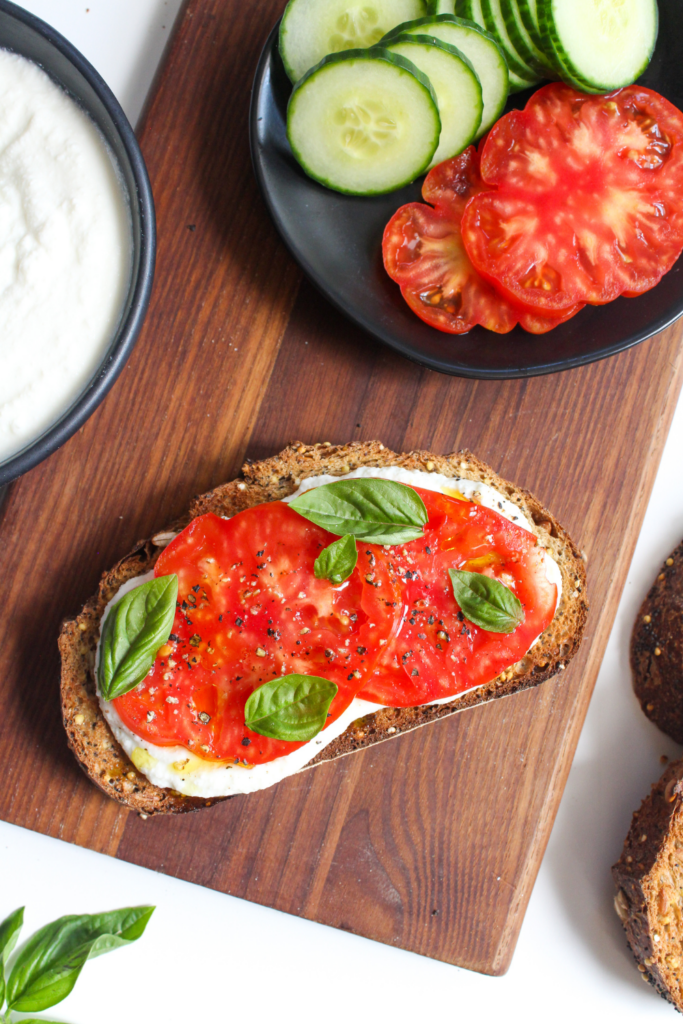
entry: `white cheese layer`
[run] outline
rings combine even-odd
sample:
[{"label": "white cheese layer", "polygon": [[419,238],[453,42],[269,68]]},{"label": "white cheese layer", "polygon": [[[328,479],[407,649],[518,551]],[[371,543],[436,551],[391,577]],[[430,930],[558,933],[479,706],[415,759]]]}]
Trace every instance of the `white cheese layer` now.
[{"label": "white cheese layer", "polygon": [[[142,739],[125,726],[113,704],[100,698],[100,707],[114,735],[137,769],[155,785],[175,790],[185,795],[210,798],[255,792],[269,787],[303,768],[325,747],[345,731],[352,722],[384,707],[356,698],[345,712],[310,741],[291,753],[267,763],[250,767],[200,759],[181,746],[161,747]],[[302,481],[297,491],[283,500],[289,502],[306,490],[342,479],[362,477],[380,477],[447,494],[456,492],[493,510],[528,530],[532,526],[519,507],[490,486],[465,479],[446,477],[440,474],[408,470],[398,467],[363,467],[342,477],[324,476],[312,477]],[[102,625],[111,608],[124,594],[153,578],[155,573],[151,572],[125,583],[106,607],[102,620]],[[557,585],[559,606],[562,584],[560,568],[546,549],[544,553],[547,579]],[[456,698],[449,696],[429,703],[450,703]],[[99,643],[96,658],[96,672],[99,661]]]}]

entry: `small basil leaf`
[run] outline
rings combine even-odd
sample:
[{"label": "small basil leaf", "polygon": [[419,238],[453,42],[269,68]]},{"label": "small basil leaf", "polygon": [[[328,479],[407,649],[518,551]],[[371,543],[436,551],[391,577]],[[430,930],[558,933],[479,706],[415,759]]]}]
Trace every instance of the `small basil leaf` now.
[{"label": "small basil leaf", "polygon": [[0,1009],[4,1001],[5,991],[5,977],[4,968],[16,944],[23,922],[24,909],[23,907],[10,914],[0,925]]},{"label": "small basil leaf", "polygon": [[63,1022],[59,1022],[42,1017],[40,1018],[22,1018],[21,1024],[63,1024]]},{"label": "small basil leaf", "polygon": [[373,478],[355,478],[326,484],[307,491],[290,503],[290,507],[306,518],[334,534],[354,536],[366,542],[381,544],[401,544],[419,538],[428,519],[426,507],[417,492],[410,487],[396,481]]},{"label": "small basil leaf", "polygon": [[61,1002],[72,990],[86,961],[138,939],[144,930],[155,907],[143,906],[94,915],[65,916],[47,925],[32,936],[19,953],[7,984],[7,1000],[9,1008],[20,1012],[39,1012]]},{"label": "small basil leaf", "polygon": [[347,534],[329,545],[323,550],[314,563],[314,573],[317,579],[327,579],[336,584],[341,583],[351,575],[357,563],[358,555],[355,538]]},{"label": "small basil leaf", "polygon": [[130,591],[112,607],[102,629],[98,674],[99,689],[104,699],[109,701],[130,691],[144,678],[153,664],[158,650],[167,642],[173,626],[178,588],[178,579],[175,574],[154,579]]},{"label": "small basil leaf", "polygon": [[525,615],[523,605],[510,589],[499,581],[483,574],[451,569],[449,573],[455,598],[466,618],[475,625],[492,632],[508,634],[512,632],[524,621]]},{"label": "small basil leaf", "polygon": [[251,730],[269,738],[297,742],[306,742],[318,734],[325,725],[330,705],[338,690],[336,684],[324,678],[297,674],[292,674],[265,683],[251,694],[245,705],[245,724]]}]

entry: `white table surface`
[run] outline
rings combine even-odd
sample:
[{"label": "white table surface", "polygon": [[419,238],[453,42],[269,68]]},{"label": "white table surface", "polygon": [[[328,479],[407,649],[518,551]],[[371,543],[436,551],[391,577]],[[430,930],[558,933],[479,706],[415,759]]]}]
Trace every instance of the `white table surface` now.
[{"label": "white table surface", "polygon": [[[25,902],[27,931],[65,913],[91,912],[140,903],[155,903],[158,909],[139,943],[87,964],[71,997],[46,1015],[73,1024],[186,1024],[190,1021],[277,1020],[307,1022],[388,1021],[397,1024],[419,1021],[535,1022],[623,1024],[675,1019],[675,1011],[642,982],[629,954],[612,906],[613,890],[609,868],[618,855],[634,809],[662,770],[660,755],[679,756],[680,750],[645,720],[632,695],[627,654],[630,629],[638,607],[659,566],[683,536],[682,401],[673,424],[606,655],[553,833],[530,903],[512,967],[504,979],[487,978],[182,882],[0,822],[0,917]],[[24,0],[24,6],[56,27],[84,52],[112,87],[133,122],[137,119],[182,0]]]}]

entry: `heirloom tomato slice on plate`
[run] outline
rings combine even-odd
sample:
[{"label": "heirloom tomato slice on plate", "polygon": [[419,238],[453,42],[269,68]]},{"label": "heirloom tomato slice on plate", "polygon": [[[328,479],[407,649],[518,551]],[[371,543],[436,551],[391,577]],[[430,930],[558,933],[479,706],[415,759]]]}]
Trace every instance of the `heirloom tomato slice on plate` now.
[{"label": "heirloom tomato slice on plate", "polygon": [[[369,681],[365,684],[357,696],[386,706],[413,706],[452,696],[492,680],[504,670],[519,661],[553,619],[558,597],[556,584],[548,581],[543,551],[530,531],[477,503],[415,488],[424,500],[430,517],[422,538],[391,550],[391,568],[404,578],[404,617],[398,635],[384,650]],[[508,586],[522,603],[525,620],[510,634],[489,632],[468,621],[455,600],[448,569],[458,569],[485,574]]]},{"label": "heirloom tomato slice on plate", "polygon": [[522,111],[511,111],[493,127],[481,152],[481,177],[490,190],[478,192],[468,204],[462,218],[462,235],[468,255],[479,272],[515,304],[542,316],[563,316],[577,303],[603,304],[621,295],[635,296],[653,287],[671,267],[683,249],[683,113],[656,92],[636,85],[602,96],[582,94],[559,82],[536,91]]},{"label": "heirloom tomato slice on plate", "polygon": [[[435,206],[413,203],[401,207],[388,223],[383,236],[384,265],[390,277],[400,285],[403,297],[413,311],[424,321],[442,331],[455,334],[466,333],[478,324],[497,333],[509,333],[518,322],[531,333],[544,333],[560,322],[516,308],[474,269],[465,249],[460,229],[461,218],[469,200],[484,188],[478,173],[478,158],[473,146],[463,154],[439,165],[428,174],[423,187],[423,197]],[[581,306],[575,306],[563,313],[563,320],[575,314]]]},{"label": "heirloom tomato slice on plate", "polygon": [[155,745],[181,745],[201,757],[218,760],[238,759],[243,763],[258,764],[289,753],[302,744],[266,738],[245,727],[244,706],[251,693],[264,682],[294,673],[324,677],[339,686],[329,711],[328,724],[340,716],[371,673],[380,651],[379,638],[390,638],[400,623],[402,583],[388,569],[388,550],[370,544],[362,547],[353,574],[339,586],[314,576],[314,561],[323,549],[336,538],[279,501],[250,508],[227,520],[208,513],[193,520],[160,555],[155,567],[156,577],[176,573],[179,581],[178,603],[173,630],[167,648],[162,648],[149,675],[136,688],[113,702],[126,727]]}]

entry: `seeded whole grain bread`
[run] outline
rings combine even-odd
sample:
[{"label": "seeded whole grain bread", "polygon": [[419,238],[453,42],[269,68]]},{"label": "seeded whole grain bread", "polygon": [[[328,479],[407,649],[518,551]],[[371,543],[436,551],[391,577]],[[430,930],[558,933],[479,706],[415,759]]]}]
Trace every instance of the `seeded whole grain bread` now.
[{"label": "seeded whole grain bread", "polygon": [[663,565],[639,612],[634,625],[631,642],[631,663],[635,693],[646,716],[664,732],[679,743],[683,743],[683,541]]},{"label": "seeded whole grain bread", "polygon": [[644,979],[683,1013],[683,759],[671,763],[634,815],[621,857],[612,870],[617,889],[615,908],[625,929],[627,941]]},{"label": "seeded whole grain bread", "polygon": [[84,771],[106,794],[145,816],[166,813],[180,813],[211,805],[219,800],[190,797],[151,784],[134,766],[115,739],[100,710],[95,690],[94,665],[101,615],[122,584],[152,569],[161,551],[192,518],[210,512],[228,517],[254,505],[282,498],[294,492],[302,479],[327,473],[341,476],[361,466],[395,466],[465,478],[491,485],[519,507],[533,524],[534,532],[559,565],[564,583],[558,614],[535,646],[522,660],[488,684],[466,693],[447,704],[399,709],[383,709],[356,722],[314,758],[306,768],[367,747],[472,706],[537,685],[564,668],[578,648],[583,633],[588,605],[585,590],[585,566],[580,552],[552,515],[528,492],[500,478],[490,467],[465,450],[442,457],[422,450],[398,455],[377,441],[344,445],[292,443],[278,456],[244,466],[242,476],[194,499],[185,517],[138,546],[102,577],[97,594],[86,603],[79,615],[64,622],[59,639],[62,666],[61,679],[62,714],[70,747]]}]

